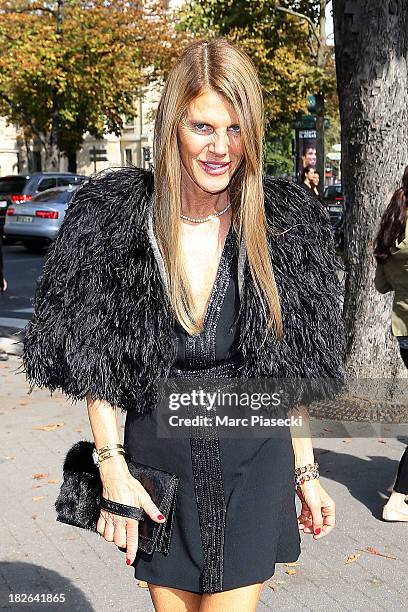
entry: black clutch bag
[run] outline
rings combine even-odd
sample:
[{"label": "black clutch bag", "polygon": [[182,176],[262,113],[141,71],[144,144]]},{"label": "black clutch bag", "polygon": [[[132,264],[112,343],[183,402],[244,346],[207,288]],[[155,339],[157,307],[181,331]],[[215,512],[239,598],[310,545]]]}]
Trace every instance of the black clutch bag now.
[{"label": "black clutch bag", "polygon": [[138,463],[127,454],[125,456],[129,471],[133,477],[139,480],[166,519],[165,523],[155,523],[143,510],[109,501],[102,497],[102,482],[100,477],[99,470],[93,462],[92,455],[95,445],[88,441],[79,441],[71,447],[66,456],[63,467],[63,480],[55,506],[57,513],[57,521],[96,532],[101,509],[140,520],[138,532],[138,548],[151,555],[155,550],[168,555],[173,525],[177,488],[179,481],[179,477],[171,473]]}]

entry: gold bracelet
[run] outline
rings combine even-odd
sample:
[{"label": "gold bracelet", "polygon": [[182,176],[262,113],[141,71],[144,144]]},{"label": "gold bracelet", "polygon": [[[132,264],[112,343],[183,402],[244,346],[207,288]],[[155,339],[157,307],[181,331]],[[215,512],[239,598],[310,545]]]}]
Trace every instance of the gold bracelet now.
[{"label": "gold bracelet", "polygon": [[100,463],[106,459],[107,459],[114,456],[121,455],[125,456],[125,451],[121,449],[114,449],[110,451],[105,451],[105,453],[99,455],[99,463]]},{"label": "gold bracelet", "polygon": [[118,443],[120,444],[115,444],[111,446],[109,445],[102,447],[98,449],[97,450],[98,453],[102,453],[108,450],[113,450],[117,448],[121,448],[122,449],[124,448],[122,444]]}]

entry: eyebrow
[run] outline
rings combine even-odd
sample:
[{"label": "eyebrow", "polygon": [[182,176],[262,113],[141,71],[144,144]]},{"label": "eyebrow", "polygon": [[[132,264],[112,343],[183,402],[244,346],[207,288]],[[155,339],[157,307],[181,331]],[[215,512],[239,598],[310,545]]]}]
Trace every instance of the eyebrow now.
[{"label": "eyebrow", "polygon": [[[202,124],[207,125],[211,127],[215,127],[208,121],[206,121],[202,119],[192,118],[188,118],[187,116],[187,121],[191,123]],[[239,125],[239,122],[237,121],[235,122],[231,122],[229,126],[228,127]]]}]

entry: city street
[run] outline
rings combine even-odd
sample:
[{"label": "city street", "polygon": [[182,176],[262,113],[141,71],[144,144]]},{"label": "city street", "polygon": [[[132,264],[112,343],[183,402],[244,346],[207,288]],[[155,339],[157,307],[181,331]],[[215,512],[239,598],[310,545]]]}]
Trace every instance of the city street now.
[{"label": "city street", "polygon": [[[95,411],[90,426],[86,398],[76,402],[64,395],[105,399],[118,409],[120,441],[142,466],[137,473],[171,529],[151,547],[170,552],[166,560],[158,550],[138,560],[153,583],[219,595],[204,599],[197,607],[215,612],[394,612],[408,606],[408,0],[318,0],[123,2],[0,0],[0,451],[0,611],[155,612],[147,583],[135,578],[137,562],[127,566],[125,549],[93,532],[57,521],[56,508],[67,453],[79,440],[94,443],[94,464],[123,452],[112,447],[110,415]],[[74,451],[68,458],[60,503],[83,514],[77,525],[94,514],[88,503],[95,483],[68,477],[83,462]],[[107,467],[107,498],[140,507],[135,480],[125,487]],[[192,605],[167,592],[154,603],[159,612],[193,612]],[[247,586],[264,579],[257,607]],[[294,563],[298,541],[294,497],[301,527],[301,556]],[[24,364],[31,379],[58,389],[54,392],[28,384]],[[217,441],[214,437],[258,438]]]},{"label": "city street", "polygon": [[[0,364],[0,489],[2,497],[0,575],[0,609],[50,610],[59,609],[102,612],[113,610],[120,612],[153,610],[147,589],[139,586],[120,551],[94,534],[56,522],[53,505],[60,485],[62,461],[69,447],[79,439],[92,440],[85,404],[81,402],[73,405],[57,392],[52,399],[47,391],[36,389],[29,396],[23,374],[17,372],[21,361],[12,355],[8,362]],[[319,542],[303,536],[303,552],[297,565],[278,564],[274,578],[265,582],[258,610],[305,611],[356,611],[405,610],[408,593],[407,575],[408,523],[384,523],[379,516],[389,487],[392,483],[407,438],[324,438],[315,438],[316,457],[321,466],[322,482],[337,503],[338,527],[329,537]],[[65,603],[10,604],[17,593],[65,595]]]},{"label": "city street", "polygon": [[44,256],[31,253],[20,244],[4,245],[3,250],[5,273],[8,283],[8,290],[0,298],[0,347],[9,351],[18,351],[19,347],[13,344],[19,340],[18,333],[25,325],[33,313],[32,298],[36,281],[40,274],[43,266]]}]

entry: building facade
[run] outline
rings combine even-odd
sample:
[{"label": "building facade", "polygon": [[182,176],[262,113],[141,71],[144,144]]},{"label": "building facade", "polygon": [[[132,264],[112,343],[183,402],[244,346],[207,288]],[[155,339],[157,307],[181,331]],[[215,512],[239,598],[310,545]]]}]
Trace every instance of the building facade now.
[{"label": "building facade", "polygon": [[[89,134],[85,134],[82,148],[77,152],[75,160],[69,159],[61,154],[60,163],[60,171],[72,171],[89,176],[106,168],[128,165],[133,165],[139,167],[150,168],[152,163],[152,154],[154,119],[154,112],[159,99],[159,91],[152,87],[146,91],[144,97],[135,101],[137,116],[133,119],[124,119],[121,135],[107,134],[101,139],[96,139]],[[35,139],[27,142],[22,131],[18,126],[7,124],[6,120],[0,117],[0,176],[15,174],[26,174],[44,170],[44,156],[40,142]]]}]

